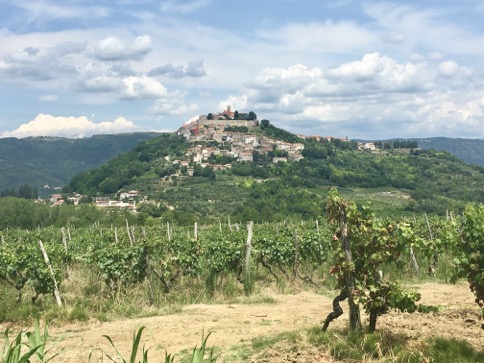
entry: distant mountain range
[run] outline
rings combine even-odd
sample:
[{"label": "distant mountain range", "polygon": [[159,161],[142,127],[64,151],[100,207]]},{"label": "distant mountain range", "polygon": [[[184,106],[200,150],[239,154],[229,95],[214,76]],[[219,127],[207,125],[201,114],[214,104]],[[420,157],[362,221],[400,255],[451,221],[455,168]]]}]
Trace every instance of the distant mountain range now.
[{"label": "distant mountain range", "polygon": [[53,137],[32,137],[20,139],[14,138],[0,138],[0,191],[11,188],[17,188],[23,184],[28,184],[41,190],[44,185],[48,185],[52,187],[63,186],[68,183],[71,177],[82,171],[99,166],[119,154],[128,151],[141,142],[152,138],[160,134],[149,132],[134,133],[103,135],[96,135],[88,138],[76,139]]}]

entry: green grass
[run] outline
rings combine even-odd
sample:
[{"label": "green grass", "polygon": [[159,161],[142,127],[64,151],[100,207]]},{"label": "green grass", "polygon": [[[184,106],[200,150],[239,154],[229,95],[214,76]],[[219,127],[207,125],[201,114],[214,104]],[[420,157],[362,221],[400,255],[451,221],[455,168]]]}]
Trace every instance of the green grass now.
[{"label": "green grass", "polygon": [[433,338],[426,339],[417,345],[409,343],[408,337],[403,334],[395,334],[388,331],[382,331],[372,334],[362,334],[345,329],[326,332],[322,332],[320,327],[314,327],[307,330],[308,340],[312,345],[328,350],[334,358],[342,361],[361,362],[375,361],[379,362],[408,363],[434,362],[443,363],[475,363],[484,361],[484,350],[478,350],[466,341],[455,339]]},{"label": "green grass", "polygon": [[410,202],[409,195],[405,190],[397,189],[390,187],[380,187],[378,188],[339,188],[341,195],[348,199],[353,201],[358,205],[365,205],[369,202],[371,205],[372,209],[376,214],[389,215],[401,215],[406,213],[405,210],[409,205]]},{"label": "green grass", "polygon": [[445,363],[451,363],[484,362],[484,350],[479,351],[472,347],[468,342],[456,339],[451,339],[435,338],[427,341],[427,345],[424,354],[432,357],[434,362]]}]

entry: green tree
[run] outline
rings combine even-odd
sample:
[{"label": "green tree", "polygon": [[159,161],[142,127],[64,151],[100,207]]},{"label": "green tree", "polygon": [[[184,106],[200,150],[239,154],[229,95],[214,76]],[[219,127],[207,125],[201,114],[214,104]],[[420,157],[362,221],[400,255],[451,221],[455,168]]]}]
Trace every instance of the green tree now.
[{"label": "green tree", "polygon": [[28,199],[36,199],[38,195],[36,189],[27,184],[24,184],[20,186],[18,190],[18,196],[19,198]]},{"label": "green tree", "polygon": [[254,113],[256,112],[250,111],[247,116],[247,120],[255,120],[257,119],[257,115]]},{"label": "green tree", "polygon": [[267,129],[269,127],[270,123],[270,121],[266,119],[264,119],[260,121],[260,128],[263,129]]}]

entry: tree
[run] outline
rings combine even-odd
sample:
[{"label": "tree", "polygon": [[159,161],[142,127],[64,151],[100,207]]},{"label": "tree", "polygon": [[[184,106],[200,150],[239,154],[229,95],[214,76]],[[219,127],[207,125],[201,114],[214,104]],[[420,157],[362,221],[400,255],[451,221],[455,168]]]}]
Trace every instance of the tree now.
[{"label": "tree", "polygon": [[29,185],[28,184],[24,184],[20,186],[18,190],[18,196],[19,198],[28,199],[36,199],[37,197],[37,190]]},{"label": "tree", "polygon": [[255,120],[257,119],[257,115],[254,113],[256,112],[250,111],[247,116],[247,120]]},{"label": "tree", "polygon": [[207,120],[213,120],[214,118],[213,113],[208,113],[207,116]]},{"label": "tree", "polygon": [[233,119],[236,120],[240,119],[240,116],[238,111],[236,110],[235,109]]},{"label": "tree", "polygon": [[260,124],[260,128],[263,129],[265,129],[269,127],[270,123],[270,121],[266,119],[262,119],[264,120],[261,120]]},{"label": "tree", "polygon": [[202,176],[205,177],[209,178],[212,182],[213,181],[216,179],[216,176],[212,168],[207,166],[208,167],[203,168]]}]

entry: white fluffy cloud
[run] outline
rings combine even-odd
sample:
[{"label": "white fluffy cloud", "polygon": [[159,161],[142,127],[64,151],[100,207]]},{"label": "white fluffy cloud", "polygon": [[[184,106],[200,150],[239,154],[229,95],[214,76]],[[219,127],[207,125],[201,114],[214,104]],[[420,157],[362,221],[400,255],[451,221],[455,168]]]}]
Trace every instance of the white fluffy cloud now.
[{"label": "white fluffy cloud", "polygon": [[[349,137],[377,137],[385,134],[402,132],[402,136],[437,135],[450,135],[457,132],[472,136],[481,134],[484,123],[482,96],[482,85],[479,80],[472,77],[472,72],[467,68],[459,66],[455,61],[432,57],[421,57],[415,62],[400,62],[390,57],[376,53],[365,54],[360,60],[345,63],[329,68],[310,68],[300,65],[283,68],[269,68],[262,71],[252,81],[247,83],[242,96],[234,96],[225,103],[244,97],[248,105],[271,114],[282,123],[302,132],[299,125],[312,123],[314,130],[323,127],[332,129],[329,133],[338,135],[342,130],[351,129],[353,134]],[[453,77],[453,82],[449,82],[449,77]],[[461,92],[465,88],[469,92]]]},{"label": "white fluffy cloud", "polygon": [[84,116],[76,117],[72,116],[70,117],[56,116],[45,114],[39,114],[30,122],[23,124],[14,131],[1,133],[0,137],[15,137],[20,138],[32,136],[55,136],[73,138],[79,138],[89,136],[96,134],[115,133],[134,131],[136,128],[133,122],[121,117],[113,121],[108,121],[96,123]]},{"label": "white fluffy cloud", "polygon": [[155,79],[145,76],[139,77],[131,76],[123,79],[124,88],[122,92],[122,98],[131,99],[154,99],[166,96],[167,95],[167,91],[165,87]]}]

